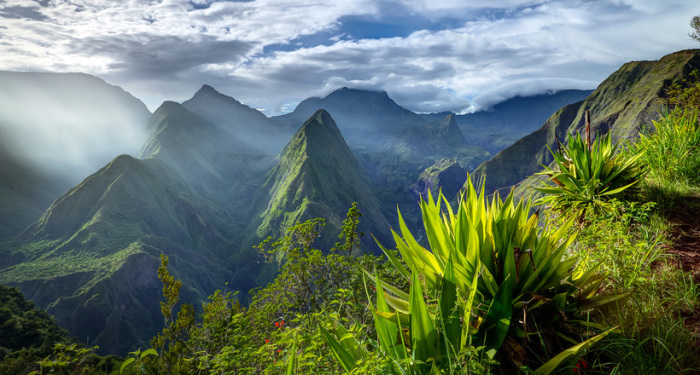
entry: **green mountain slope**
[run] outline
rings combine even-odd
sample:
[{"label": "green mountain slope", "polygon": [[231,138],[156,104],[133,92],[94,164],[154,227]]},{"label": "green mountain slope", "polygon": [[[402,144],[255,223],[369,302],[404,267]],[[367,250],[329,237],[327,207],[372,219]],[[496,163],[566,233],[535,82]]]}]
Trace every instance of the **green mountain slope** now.
[{"label": "green mountain slope", "polygon": [[67,183],[58,177],[44,173],[39,169],[26,162],[21,161],[13,155],[0,143],[0,242],[9,238],[19,233],[27,226],[39,218],[52,201],[65,190]]},{"label": "green mountain slope", "polygon": [[[344,140],[336,124],[327,111],[319,110],[304,123],[281,152],[278,163],[268,174],[262,189],[267,193],[258,197],[258,201],[266,205],[261,217],[262,221],[255,230],[261,238],[268,235],[279,236],[287,228],[296,222],[319,217],[326,218],[327,230],[336,234],[324,234],[327,247],[335,242],[344,218],[344,214],[353,202],[357,201],[360,209],[363,213],[362,229],[384,238],[388,227],[388,223],[381,211],[376,198],[369,186],[369,181]],[[364,238],[364,245],[371,248],[376,248],[370,237]]]},{"label": "green mountain slope", "polygon": [[700,68],[700,50],[685,50],[668,55],[657,61],[644,61],[627,63],[605,80],[586,100],[566,106],[550,117],[540,129],[524,137],[489,160],[480,165],[473,175],[478,179],[486,175],[486,190],[491,192],[497,189],[513,186],[532,174],[541,170],[541,165],[550,163],[552,159],[547,147],[555,147],[555,134],[560,140],[564,140],[567,133],[585,129],[585,110],[591,110],[591,129],[594,134],[611,132],[614,140],[618,140],[635,137],[641,126],[657,118],[663,102],[663,90],[672,83],[687,77],[692,70]]},{"label": "green mountain slope", "polygon": [[60,324],[83,341],[88,339],[108,353],[121,353],[145,345],[161,323],[158,305],[160,286],[156,276],[160,252],[178,257],[173,270],[187,280],[188,289],[185,294],[190,301],[204,298],[214,289],[223,285],[227,272],[216,260],[217,255],[227,251],[232,244],[218,231],[224,227],[220,214],[184,182],[181,177],[156,160],[138,160],[123,154],[54,202],[41,219],[3,247],[2,254],[4,261],[0,270],[0,283],[18,286],[26,296],[55,316]]}]

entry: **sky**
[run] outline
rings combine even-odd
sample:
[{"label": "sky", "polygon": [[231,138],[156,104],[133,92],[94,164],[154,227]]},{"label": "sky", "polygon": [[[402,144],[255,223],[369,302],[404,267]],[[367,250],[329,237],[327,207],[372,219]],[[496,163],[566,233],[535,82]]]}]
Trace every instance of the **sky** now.
[{"label": "sky", "polygon": [[386,91],[398,104],[417,112],[453,111],[459,113],[485,109],[509,97],[567,89],[593,89],[625,62],[636,60],[654,60],[681,49],[700,48],[700,44],[689,37],[691,17],[700,14],[700,1],[694,0],[327,0],[0,0],[0,71],[81,72],[95,75],[132,93],[153,111],[165,100],[186,101],[205,83],[271,116],[291,111],[303,98],[326,95],[337,88],[346,87]]}]

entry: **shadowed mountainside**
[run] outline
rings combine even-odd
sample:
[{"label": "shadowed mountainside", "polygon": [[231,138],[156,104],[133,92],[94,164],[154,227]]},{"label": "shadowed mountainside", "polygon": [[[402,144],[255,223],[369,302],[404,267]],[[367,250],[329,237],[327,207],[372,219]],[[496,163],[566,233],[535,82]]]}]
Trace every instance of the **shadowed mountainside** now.
[{"label": "shadowed mountainside", "polygon": [[626,63],[603,82],[599,86],[586,100],[563,107],[548,119],[542,127],[506,148],[491,159],[483,163],[473,174],[477,181],[486,175],[486,191],[491,192],[517,184],[527,177],[541,170],[543,165],[547,165],[552,162],[552,157],[547,147],[556,148],[555,136],[563,142],[566,138],[566,134],[585,130],[585,111],[591,110],[591,132],[603,134],[611,132],[614,141],[634,138],[642,126],[650,125],[652,120],[658,118],[659,112],[663,107],[664,90],[672,84],[688,77],[693,70],[700,68],[700,50],[685,50],[668,55],[657,61],[643,61]]}]

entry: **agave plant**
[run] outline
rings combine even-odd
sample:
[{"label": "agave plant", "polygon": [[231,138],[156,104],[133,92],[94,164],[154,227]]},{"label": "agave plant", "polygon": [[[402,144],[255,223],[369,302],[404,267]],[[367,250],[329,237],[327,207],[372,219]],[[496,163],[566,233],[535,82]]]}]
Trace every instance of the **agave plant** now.
[{"label": "agave plant", "polygon": [[[410,281],[410,292],[406,293],[369,273],[376,286],[375,326],[381,350],[395,360],[396,366],[403,373],[427,373],[435,371],[479,371],[478,363],[487,364],[492,360],[511,361],[510,368],[538,364],[516,354],[524,353],[530,337],[536,335],[543,338],[553,331],[562,337],[566,335],[565,319],[574,317],[577,313],[598,307],[616,300],[620,295],[597,295],[605,277],[597,273],[597,266],[587,270],[573,258],[565,258],[565,249],[575,239],[567,234],[573,220],[556,230],[538,227],[538,213],[530,214],[531,203],[528,199],[516,204],[512,192],[503,202],[497,194],[488,202],[483,189],[478,194],[470,180],[455,213],[442,194],[435,201],[429,194],[427,202],[421,198],[422,217],[430,249],[422,246],[409,231],[399,211],[399,233],[393,232],[398,250],[407,267],[382,246],[386,255],[402,276]],[[590,346],[602,336],[596,336],[562,352],[535,371],[547,374],[563,361]],[[351,357],[337,350],[339,346],[331,344],[341,362]],[[566,340],[576,340],[574,334]]]},{"label": "agave plant", "polygon": [[555,152],[549,149],[554,158],[555,168],[544,166],[545,170],[537,174],[548,176],[556,185],[545,185],[535,189],[545,194],[537,203],[551,204],[556,208],[562,210],[572,209],[577,210],[596,204],[603,203],[607,200],[616,197],[628,191],[640,182],[644,172],[639,159],[643,156],[642,152],[630,155],[623,153],[617,152],[619,143],[613,143],[609,133],[602,138],[598,137],[592,144],[582,139],[581,134],[577,132],[576,135],[569,134],[566,147]]}]

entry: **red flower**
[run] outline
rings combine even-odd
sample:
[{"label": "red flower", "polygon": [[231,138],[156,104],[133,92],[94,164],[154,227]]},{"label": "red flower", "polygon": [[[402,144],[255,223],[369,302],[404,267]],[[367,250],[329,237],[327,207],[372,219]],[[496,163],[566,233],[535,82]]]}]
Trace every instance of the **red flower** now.
[{"label": "red flower", "polygon": [[269,339],[265,339],[264,342],[265,340],[265,344],[269,343]]},{"label": "red flower", "polygon": [[590,368],[589,364],[583,359],[579,359],[579,361],[577,362],[573,371],[574,374],[578,374],[582,373],[581,369],[586,369]]}]

